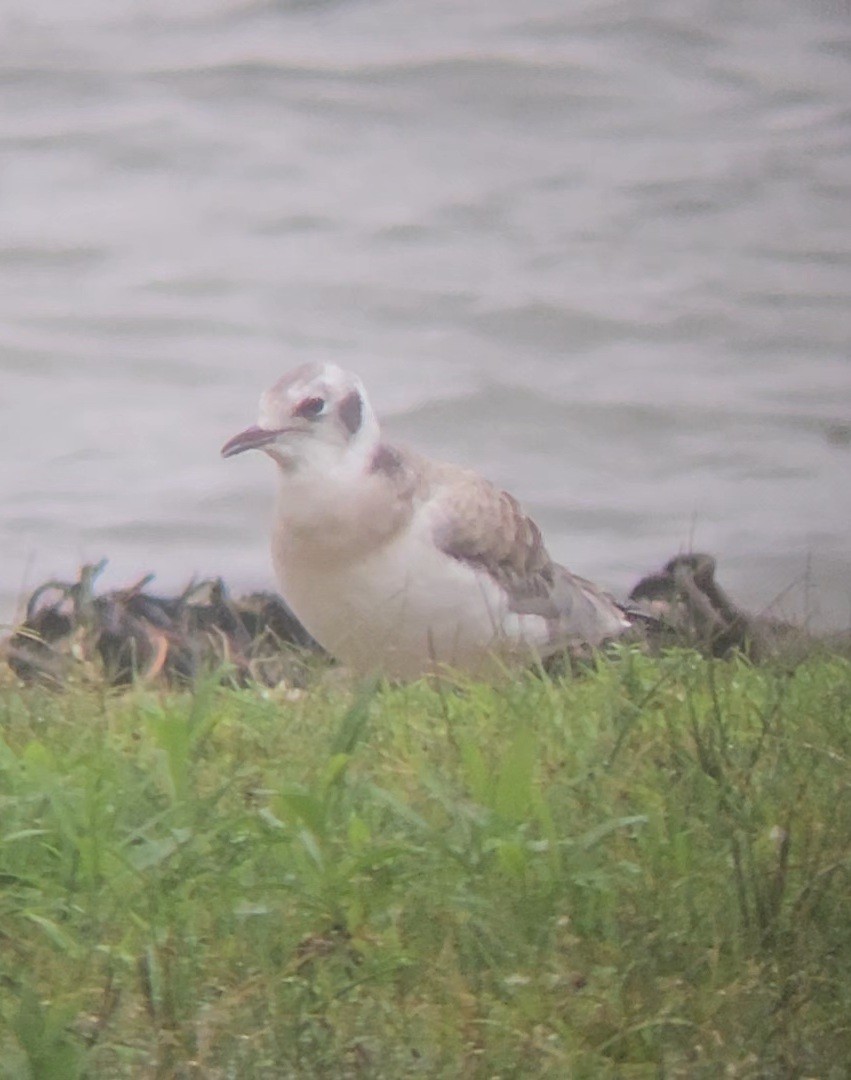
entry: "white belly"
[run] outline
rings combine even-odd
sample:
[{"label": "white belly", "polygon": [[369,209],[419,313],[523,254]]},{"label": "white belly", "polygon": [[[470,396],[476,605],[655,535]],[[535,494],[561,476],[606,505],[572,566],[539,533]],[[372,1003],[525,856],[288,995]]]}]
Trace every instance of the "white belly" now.
[{"label": "white belly", "polygon": [[306,550],[301,556],[292,549],[276,552],[275,563],[282,595],[309,632],[330,654],[360,673],[381,672],[391,677],[408,679],[446,667],[477,674],[521,653],[525,660],[547,652],[548,636],[545,620],[537,616],[519,616],[509,611],[505,594],[488,575],[435,549],[430,535],[411,530],[405,530],[380,550],[356,561],[317,565]]}]

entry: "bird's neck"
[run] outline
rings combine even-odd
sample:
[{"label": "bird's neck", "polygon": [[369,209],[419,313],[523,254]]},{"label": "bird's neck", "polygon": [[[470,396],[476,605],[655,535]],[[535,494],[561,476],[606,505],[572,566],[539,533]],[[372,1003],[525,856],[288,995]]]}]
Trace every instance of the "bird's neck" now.
[{"label": "bird's neck", "polygon": [[377,441],[374,447],[358,446],[332,459],[319,455],[301,460],[295,468],[279,470],[275,543],[284,554],[292,559],[324,562],[363,557],[387,543],[408,521],[411,511],[410,501],[401,499],[384,474],[373,469],[371,464],[378,446]]}]

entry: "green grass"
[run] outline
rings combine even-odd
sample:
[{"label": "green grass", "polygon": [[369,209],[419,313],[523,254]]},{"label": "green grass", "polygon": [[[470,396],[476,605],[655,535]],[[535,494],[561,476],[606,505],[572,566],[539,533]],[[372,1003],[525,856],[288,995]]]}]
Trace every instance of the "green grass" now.
[{"label": "green grass", "polygon": [[500,688],[316,688],[300,698],[203,684],[190,694],[0,691],[0,1077],[69,1080],[80,1077],[425,1077],[468,1078],[846,1077],[851,1055],[851,665],[842,659],[814,658],[791,671],[704,660],[686,651],[653,660],[625,650],[578,679],[552,682],[532,675]]}]

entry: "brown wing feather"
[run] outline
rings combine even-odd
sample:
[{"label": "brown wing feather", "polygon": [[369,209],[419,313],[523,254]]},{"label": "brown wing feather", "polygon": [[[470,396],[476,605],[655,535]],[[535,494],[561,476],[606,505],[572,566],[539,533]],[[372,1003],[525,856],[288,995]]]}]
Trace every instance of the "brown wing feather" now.
[{"label": "brown wing feather", "polygon": [[512,609],[519,613],[535,613],[551,619],[558,616],[549,599],[558,569],[547,552],[539,527],[523,511],[516,499],[506,492],[501,491],[473,472],[450,466],[441,466],[438,483],[432,493],[438,507],[434,541],[449,556],[475,564],[489,574],[508,592]]},{"label": "brown wing feather", "polygon": [[622,632],[627,626],[622,611],[609,595],[552,560],[536,523],[524,513],[517,500],[472,471],[453,465],[434,462],[389,446],[381,446],[371,466],[393,484],[402,499],[430,503],[434,517],[434,543],[449,556],[474,565],[487,573],[507,592],[510,609],[519,615],[537,615],[548,621],[552,642],[578,641],[597,644]]},{"label": "brown wing feather", "polygon": [[510,609],[520,615],[538,615],[548,621],[552,638],[597,644],[622,632],[628,625],[620,608],[610,596],[588,581],[575,575],[551,559],[538,527],[510,494],[499,490],[475,473],[451,466],[441,466],[430,494],[436,501],[438,510],[434,541],[448,555],[474,564],[486,572],[507,591]]}]

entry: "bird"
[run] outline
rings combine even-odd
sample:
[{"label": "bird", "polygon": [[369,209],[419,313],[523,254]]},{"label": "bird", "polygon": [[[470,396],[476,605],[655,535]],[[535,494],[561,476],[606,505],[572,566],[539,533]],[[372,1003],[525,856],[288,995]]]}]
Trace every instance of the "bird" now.
[{"label": "bird", "polygon": [[220,452],[226,459],[250,450],[262,451],[276,464],[277,489],[272,536],[272,561],[281,595],[305,628],[327,652],[354,673],[405,681],[449,671],[480,678],[535,664],[579,646],[598,647],[630,629],[629,615],[603,590],[551,559],[539,528],[515,499],[469,468],[437,461],[385,442],[361,378],[332,363],[310,362],[291,370],[261,395],[258,422],[229,439]]}]

